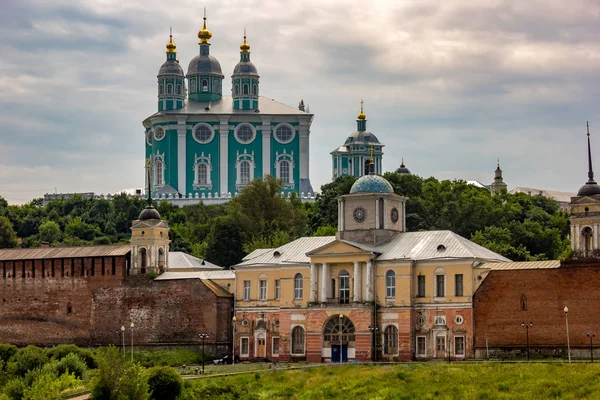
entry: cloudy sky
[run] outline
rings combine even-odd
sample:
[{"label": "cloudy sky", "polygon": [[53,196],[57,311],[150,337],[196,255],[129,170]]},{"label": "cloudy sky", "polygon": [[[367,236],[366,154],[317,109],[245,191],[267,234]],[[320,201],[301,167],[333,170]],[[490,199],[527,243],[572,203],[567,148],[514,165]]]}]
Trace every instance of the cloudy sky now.
[{"label": "cloudy sky", "polygon": [[589,119],[598,172],[600,176],[600,2],[596,0],[546,0],[342,1],[222,0],[218,1],[94,0],[0,0],[0,124],[0,194],[12,203],[26,202],[47,192],[93,191],[99,194],[143,186],[144,139],[141,121],[156,110],[156,74],[165,57],[169,26],[173,27],[179,58],[184,68],[198,52],[196,32],[201,28],[203,5],[207,7],[209,29],[213,32],[211,54],[218,58],[227,79],[223,91],[230,92],[230,75],[239,58],[239,45],[246,25],[253,60],[261,75],[261,94],[295,107],[302,98],[315,116],[311,131],[311,180],[315,189],[328,182],[331,175],[330,151],[343,143],[347,135],[355,130],[361,97],[364,101],[368,127],[385,145],[384,170],[394,170],[404,157],[407,166],[417,175],[491,182],[498,156],[509,188],[525,186],[574,192],[587,179],[585,125]]}]

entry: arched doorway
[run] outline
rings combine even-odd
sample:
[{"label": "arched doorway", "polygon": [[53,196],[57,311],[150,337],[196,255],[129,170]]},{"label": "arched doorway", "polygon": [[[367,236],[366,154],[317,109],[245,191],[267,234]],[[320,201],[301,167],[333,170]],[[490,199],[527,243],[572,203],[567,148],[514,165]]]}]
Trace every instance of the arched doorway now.
[{"label": "arched doorway", "polygon": [[323,338],[323,349],[330,349],[331,359],[332,362],[343,362],[347,361],[350,354],[350,358],[354,358],[355,354],[355,329],[353,323],[347,316],[341,315],[336,315],[327,320],[324,325]]},{"label": "arched doorway", "polygon": [[139,261],[141,275],[146,273],[147,263],[147,252],[145,248],[141,248],[139,252]]},{"label": "arched doorway", "polygon": [[591,257],[592,255],[593,245],[592,243],[593,233],[592,229],[588,226],[583,229],[581,233],[582,237],[582,246],[584,253],[584,257]]}]

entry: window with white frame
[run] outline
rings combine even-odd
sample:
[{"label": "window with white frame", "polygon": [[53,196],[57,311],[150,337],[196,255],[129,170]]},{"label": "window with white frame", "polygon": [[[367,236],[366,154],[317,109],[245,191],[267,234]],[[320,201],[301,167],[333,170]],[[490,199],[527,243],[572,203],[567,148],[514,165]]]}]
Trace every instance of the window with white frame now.
[{"label": "window with white frame", "polygon": [[275,161],[276,177],[281,180],[284,187],[289,187],[294,185],[294,169],[295,165],[294,160],[294,152],[287,153],[285,149],[282,153],[276,152]]},{"label": "window with white frame", "polygon": [[154,139],[158,141],[162,140],[165,136],[165,131],[162,127],[158,126],[157,126],[155,127],[154,128]]},{"label": "window with white frame", "polygon": [[154,157],[154,185],[157,186],[161,186],[165,184],[164,181],[164,173],[165,169],[164,154],[161,154],[157,153]]},{"label": "window with white frame", "polygon": [[245,185],[247,185],[250,181],[250,162],[248,161],[243,161],[239,163],[240,173],[240,184]]},{"label": "window with white frame", "polygon": [[159,95],[163,95],[164,93],[164,86],[165,85],[161,84],[159,86]]},{"label": "window with white frame", "polygon": [[249,85],[247,84],[243,84],[243,95],[248,95],[249,93]]},{"label": "window with white frame", "polygon": [[235,84],[234,87],[234,95],[239,95],[239,84]]},{"label": "window with white frame", "polygon": [[458,337],[454,337],[454,355],[458,357],[464,356],[465,354],[465,346],[464,337],[460,336]]},{"label": "window with white frame", "polygon": [[445,271],[443,268],[439,268],[434,272],[435,282],[435,297],[441,298],[445,297]]},{"label": "window with white frame", "polygon": [[209,124],[203,123],[199,123],[193,127],[193,137],[198,143],[202,144],[206,144],[212,141],[214,134],[214,129]]},{"label": "window with white frame", "polygon": [[305,349],[305,332],[302,326],[295,326],[292,331],[292,340],[291,353],[295,355],[304,355]]},{"label": "window with white frame", "polygon": [[208,80],[204,79],[201,82],[201,88],[202,92],[207,92],[208,90]]},{"label": "window with white frame", "polygon": [[260,279],[259,282],[259,299],[264,301],[265,300],[267,299],[267,280],[265,279]]},{"label": "window with white frame", "polygon": [[236,168],[236,189],[241,190],[245,186],[249,184],[254,178],[255,163],[254,162],[254,152],[248,154],[245,149],[243,154],[237,153],[235,166]]},{"label": "window with white frame", "polygon": [[243,357],[248,357],[249,355],[249,338],[247,337],[243,337],[241,338],[240,349],[240,356]]},{"label": "window with white frame", "polygon": [[167,94],[173,94],[173,84],[169,83],[168,85],[167,83]]},{"label": "window with white frame", "polygon": [[303,297],[303,275],[299,273],[297,273],[294,277],[294,299],[302,299]]},{"label": "window with white frame", "polygon": [[349,273],[345,270],[341,270],[339,273],[339,304],[349,304],[350,300],[350,277]]},{"label": "window with white frame", "polygon": [[253,89],[252,93],[253,95],[257,95],[257,85],[255,84],[253,84]]},{"label": "window with white frame", "polygon": [[243,282],[244,296],[244,300],[250,300],[250,283],[252,283],[248,280],[246,280]]},{"label": "window with white frame", "polygon": [[384,331],[384,352],[389,355],[393,355],[398,353],[398,330],[396,326],[392,325],[388,325]]},{"label": "window with white frame", "polygon": [[176,89],[176,93],[177,95],[181,95],[182,93],[182,86],[181,84],[177,84]]},{"label": "window with white frame", "polygon": [[417,356],[426,356],[426,337],[424,336],[417,336],[416,341],[416,352]]},{"label": "window with white frame", "polygon": [[446,317],[444,316],[436,316],[434,320],[434,324],[438,326],[441,326],[446,325]]},{"label": "window with white frame", "polygon": [[280,280],[278,279],[276,280],[275,281],[275,289],[274,293],[275,295],[275,300],[279,300],[280,298]]},{"label": "window with white frame", "polygon": [[234,133],[236,139],[239,143],[246,144],[250,143],[254,140],[256,135],[254,127],[250,124],[246,123],[243,123],[236,126]]},{"label": "window with white frame", "polygon": [[211,155],[205,156],[203,151],[199,157],[196,153],[194,156],[194,177],[193,188],[196,190],[208,190],[212,189],[211,173],[212,169]]},{"label": "window with white frame", "polygon": [[272,340],[272,354],[273,356],[277,356],[279,355],[279,351],[280,339],[279,337],[273,337]]},{"label": "window with white frame", "polygon": [[389,298],[394,298],[396,293],[396,275],[394,270],[388,270],[386,273],[386,297]]},{"label": "window with white frame", "polygon": [[275,126],[275,138],[279,143],[286,144],[292,141],[295,137],[294,128],[288,124],[283,123]]}]

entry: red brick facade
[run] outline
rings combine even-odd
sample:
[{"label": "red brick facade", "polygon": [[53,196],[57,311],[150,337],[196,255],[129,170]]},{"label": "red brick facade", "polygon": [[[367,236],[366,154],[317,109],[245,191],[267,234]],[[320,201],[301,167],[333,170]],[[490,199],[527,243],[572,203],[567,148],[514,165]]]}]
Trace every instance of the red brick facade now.
[{"label": "red brick facade", "polygon": [[47,345],[62,343],[72,343],[83,345],[121,344],[119,329],[122,325],[126,327],[126,342],[130,343],[131,333],[130,322],[134,323],[134,344],[147,344],[198,343],[198,334],[202,332],[210,335],[207,343],[218,346],[218,352],[230,351],[231,341],[232,297],[218,296],[199,279],[153,281],[147,276],[127,276],[128,255],[112,257],[73,258],[15,261],[0,261],[0,270],[3,278],[0,284],[0,336],[3,341],[20,345],[34,344]]},{"label": "red brick facade", "polygon": [[600,262],[562,262],[560,269],[492,270],[474,295],[474,346],[478,357],[486,357],[486,337],[491,356],[500,356],[523,355],[526,348],[526,329],[522,328],[521,323],[534,323],[529,330],[530,351],[532,355],[566,357],[567,343],[567,333],[564,307],[568,306],[569,337],[573,355],[589,356],[589,340],[586,333],[600,334],[595,316],[600,313]]}]

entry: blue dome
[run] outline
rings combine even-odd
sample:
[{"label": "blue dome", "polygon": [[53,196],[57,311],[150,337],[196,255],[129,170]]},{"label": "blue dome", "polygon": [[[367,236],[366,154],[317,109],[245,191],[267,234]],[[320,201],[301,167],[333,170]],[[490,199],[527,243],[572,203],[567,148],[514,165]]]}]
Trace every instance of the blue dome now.
[{"label": "blue dome", "polygon": [[393,189],[391,185],[387,180],[380,176],[376,175],[365,175],[358,179],[353,185],[350,191],[351,194],[356,193],[393,193]]}]

